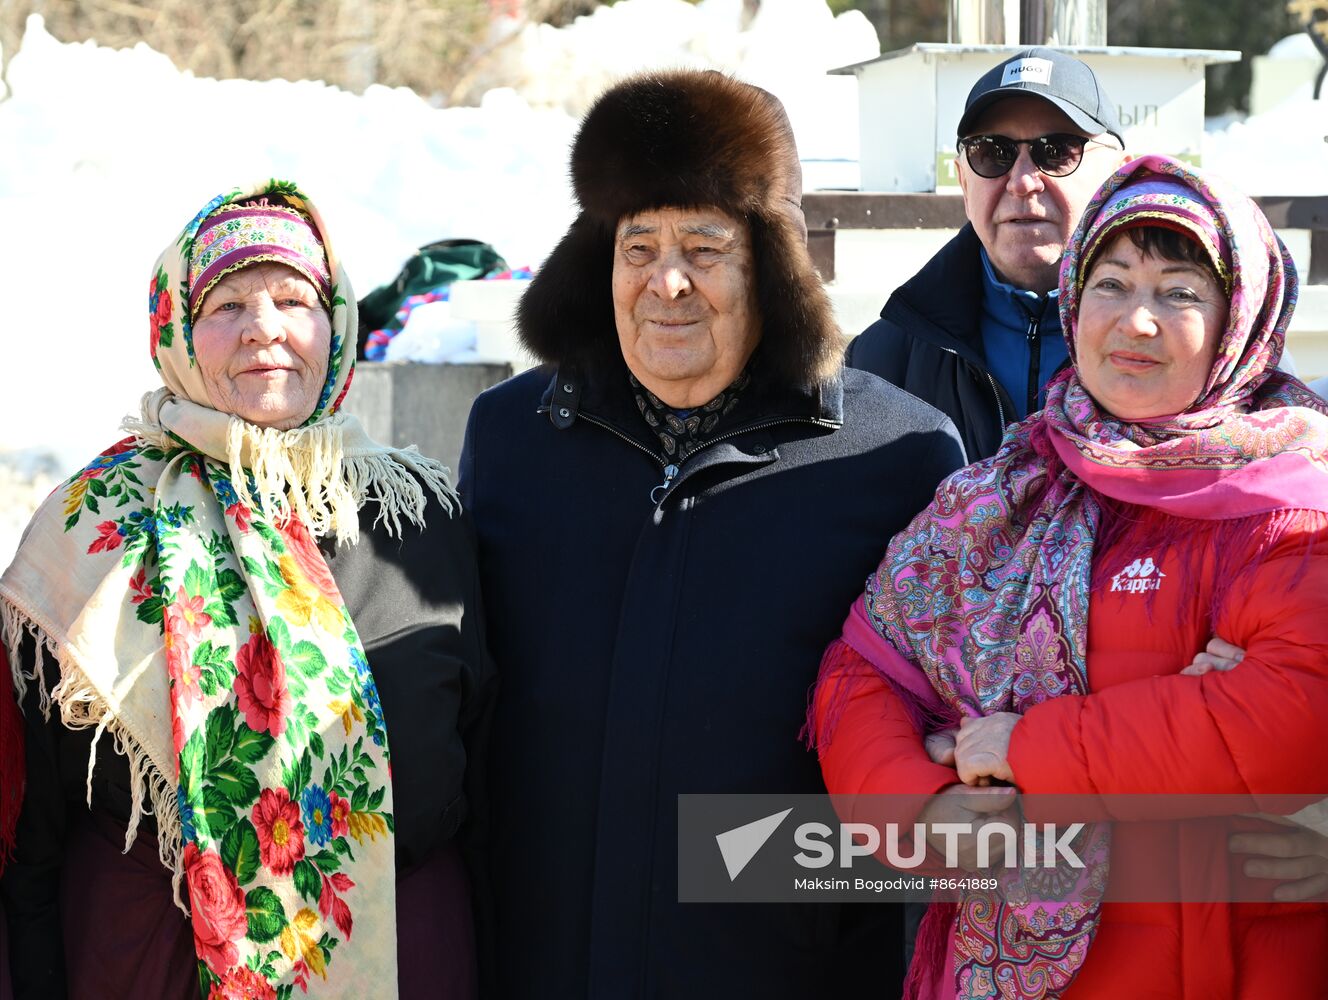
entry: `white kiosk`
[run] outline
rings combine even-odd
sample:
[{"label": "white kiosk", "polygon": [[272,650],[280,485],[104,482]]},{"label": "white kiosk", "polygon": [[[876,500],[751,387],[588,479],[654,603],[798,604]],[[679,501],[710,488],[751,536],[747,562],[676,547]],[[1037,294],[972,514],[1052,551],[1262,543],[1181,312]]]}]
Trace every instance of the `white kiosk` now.
[{"label": "white kiosk", "polygon": [[[970,88],[983,72],[1024,47],[1020,45],[921,43],[830,72],[858,77],[861,190],[889,192],[958,191],[954,170],[956,128]],[[1239,51],[1055,45],[1089,65],[1115,101],[1128,148],[1170,154],[1198,164],[1204,125],[1205,66],[1240,60]]]}]

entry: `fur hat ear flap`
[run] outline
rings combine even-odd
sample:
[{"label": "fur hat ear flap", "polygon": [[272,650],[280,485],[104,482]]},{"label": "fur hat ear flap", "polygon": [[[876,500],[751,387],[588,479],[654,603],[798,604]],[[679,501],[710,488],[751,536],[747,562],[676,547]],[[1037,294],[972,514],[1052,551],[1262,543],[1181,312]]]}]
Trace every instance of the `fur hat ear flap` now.
[{"label": "fur hat ear flap", "polygon": [[545,363],[575,365],[588,373],[622,360],[616,333],[612,296],[613,232],[582,212],[541,267],[520,299],[517,318],[521,341],[528,351]]},{"label": "fur hat ear flap", "polygon": [[753,251],[757,305],[763,331],[758,351],[762,367],[778,384],[809,388],[836,373],[841,364],[843,344],[830,302],[799,233],[787,214],[762,213],[748,217]]}]

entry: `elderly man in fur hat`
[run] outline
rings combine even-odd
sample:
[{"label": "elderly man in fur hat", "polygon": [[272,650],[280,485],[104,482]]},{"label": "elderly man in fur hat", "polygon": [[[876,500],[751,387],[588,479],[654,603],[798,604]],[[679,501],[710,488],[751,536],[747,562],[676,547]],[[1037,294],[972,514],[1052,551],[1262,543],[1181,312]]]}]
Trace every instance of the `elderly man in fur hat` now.
[{"label": "elderly man in fur hat", "polygon": [[460,487],[477,526],[486,617],[503,684],[494,722],[490,777],[496,977],[484,995],[506,998],[794,998],[897,995],[902,975],[902,933],[898,906],[680,904],[677,875],[677,796],[682,793],[813,793],[823,790],[817,764],[797,738],[820,658],[889,538],[929,501],[938,481],[963,461],[957,434],[945,416],[873,376],[840,367],[840,335],[806,250],[796,149],[784,110],[770,94],[717,73],[682,71],[638,76],[609,89],[587,113],[572,151],[572,176],[581,211],[522,299],[519,321],[523,341],[545,364],[483,393],[471,410]]}]

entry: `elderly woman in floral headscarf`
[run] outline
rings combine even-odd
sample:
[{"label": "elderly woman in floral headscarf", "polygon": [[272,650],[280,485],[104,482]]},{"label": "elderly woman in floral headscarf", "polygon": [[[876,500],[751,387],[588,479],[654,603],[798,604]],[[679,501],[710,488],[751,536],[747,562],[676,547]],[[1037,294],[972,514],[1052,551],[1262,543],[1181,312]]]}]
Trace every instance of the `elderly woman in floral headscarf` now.
[{"label": "elderly woman in floral headscarf", "polygon": [[[998,453],[943,482],[932,505],[896,538],[826,657],[814,704],[813,729],[830,791],[936,793],[921,818],[977,822],[987,810],[1010,807],[1005,789],[966,795],[965,785],[1007,781],[1026,793],[1325,793],[1323,734],[1328,704],[1328,427],[1324,403],[1275,367],[1296,298],[1295,267],[1252,201],[1166,157],[1145,157],[1118,170],[1090,204],[1062,263],[1059,299],[1073,366],[1049,385],[1047,409],[1008,429]],[[1281,903],[1212,829],[1136,824],[1089,828],[1079,846],[1086,863],[1070,893],[1038,900],[971,890],[955,905],[933,904],[919,936],[908,988],[913,997],[1264,998],[1319,995],[1328,979],[1328,903]],[[1162,870],[1198,874],[1211,891],[1264,903],[1102,903],[1101,875],[1124,879],[1145,858]],[[1205,672],[1188,667],[1215,634],[1246,650],[1236,669]],[[954,750],[931,760],[919,736],[958,726]]]},{"label": "elderly woman in floral headscarf", "polygon": [[3,637],[26,718],[27,793],[3,886],[17,996],[290,997],[294,986],[312,996],[373,997],[472,994],[474,962],[469,885],[455,843],[467,806],[462,786],[467,736],[480,715],[491,672],[481,638],[472,539],[443,466],[414,452],[377,445],[339,407],[351,383],[356,337],[354,300],[313,204],[292,184],[271,182],[210,201],[160,257],[150,289],[151,352],[164,386],[148,395],[129,435],[93,461],[39,509],[0,585]]}]

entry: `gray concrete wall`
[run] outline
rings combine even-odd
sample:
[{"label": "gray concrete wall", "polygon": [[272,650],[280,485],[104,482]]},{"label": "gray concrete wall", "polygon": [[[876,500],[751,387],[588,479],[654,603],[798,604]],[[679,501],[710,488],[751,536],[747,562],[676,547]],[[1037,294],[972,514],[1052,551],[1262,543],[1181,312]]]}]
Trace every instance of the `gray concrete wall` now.
[{"label": "gray concrete wall", "polygon": [[344,404],[345,410],[360,419],[369,435],[379,441],[399,447],[415,444],[423,454],[441,459],[456,475],[468,415],[473,400],[481,391],[512,375],[511,365],[502,364],[462,364],[378,363],[357,361],[353,384]]}]

